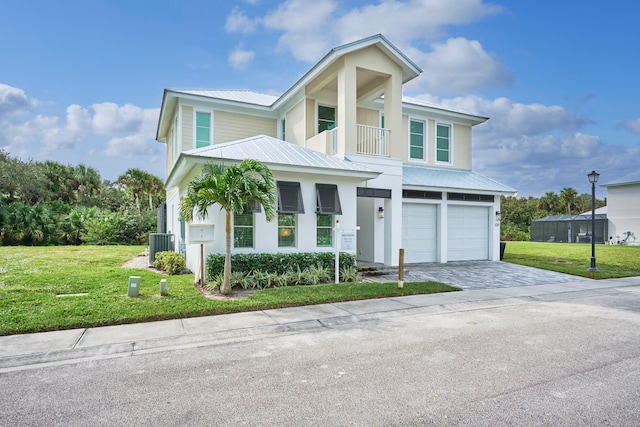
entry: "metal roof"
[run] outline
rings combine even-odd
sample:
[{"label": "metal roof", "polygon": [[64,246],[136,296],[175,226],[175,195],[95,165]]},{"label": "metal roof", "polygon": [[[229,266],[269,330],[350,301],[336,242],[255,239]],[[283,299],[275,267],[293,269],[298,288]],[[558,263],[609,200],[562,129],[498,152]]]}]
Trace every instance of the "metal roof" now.
[{"label": "metal roof", "polygon": [[267,94],[246,90],[197,90],[175,89],[171,89],[172,92],[181,93],[217,99],[246,103],[270,107],[279,97],[279,96]]},{"label": "metal roof", "polygon": [[627,176],[626,178],[621,178],[607,182],[608,183],[601,184],[602,187],[616,186],[627,185],[640,184],[640,175],[635,175],[637,176],[630,176],[632,177]]},{"label": "metal roof", "polygon": [[[586,213],[584,214],[574,215],[568,216],[570,215],[558,216],[549,216],[531,221],[534,222],[554,222],[577,221],[591,221],[591,213]],[[600,214],[596,213],[595,218],[596,222],[597,221],[607,220],[607,213]]]},{"label": "metal roof", "polygon": [[333,170],[338,171],[360,172],[371,177],[381,174],[360,164],[345,160],[275,138],[264,135],[257,136],[235,141],[189,150],[182,153],[186,156],[217,159],[242,160],[251,158],[270,165],[282,165],[298,167],[307,167]]},{"label": "metal roof", "polygon": [[419,186],[443,188],[448,188],[458,190],[484,191],[488,192],[507,193],[511,194],[516,192],[516,190],[487,177],[468,170],[440,168],[405,164],[403,167],[403,185],[412,186]]}]

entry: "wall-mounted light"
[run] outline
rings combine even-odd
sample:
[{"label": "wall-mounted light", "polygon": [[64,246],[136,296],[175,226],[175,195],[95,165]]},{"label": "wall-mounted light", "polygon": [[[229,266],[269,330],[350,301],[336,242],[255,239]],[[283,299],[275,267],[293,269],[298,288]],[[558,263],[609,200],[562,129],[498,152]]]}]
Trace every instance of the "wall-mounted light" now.
[{"label": "wall-mounted light", "polygon": [[496,210],[495,217],[496,222],[500,222],[501,220],[501,212],[497,211]]},{"label": "wall-mounted light", "polygon": [[378,218],[384,218],[384,209],[383,207],[379,207],[378,210]]}]

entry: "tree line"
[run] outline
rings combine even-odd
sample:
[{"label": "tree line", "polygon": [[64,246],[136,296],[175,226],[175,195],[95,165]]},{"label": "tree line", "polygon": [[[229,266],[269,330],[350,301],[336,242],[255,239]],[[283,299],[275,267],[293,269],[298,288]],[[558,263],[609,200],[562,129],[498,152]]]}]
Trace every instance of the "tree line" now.
[{"label": "tree line", "polygon": [[165,199],[164,185],[160,178],[139,169],[128,169],[114,182],[102,180],[97,170],[82,164],[74,166],[51,161],[37,162],[31,160],[23,161],[0,149],[0,243],[7,245],[77,245],[82,243],[95,244],[146,244],[150,233],[156,229],[157,208]]},{"label": "tree line", "polygon": [[[514,240],[526,241],[530,240],[530,227],[532,221],[549,216],[575,215],[591,211],[592,205],[592,195],[585,193],[579,195],[576,190],[570,187],[566,187],[558,194],[552,191],[539,198],[529,197],[523,197],[519,198],[511,196],[501,196],[501,240]],[[606,206],[606,200],[595,199],[595,208]]]}]

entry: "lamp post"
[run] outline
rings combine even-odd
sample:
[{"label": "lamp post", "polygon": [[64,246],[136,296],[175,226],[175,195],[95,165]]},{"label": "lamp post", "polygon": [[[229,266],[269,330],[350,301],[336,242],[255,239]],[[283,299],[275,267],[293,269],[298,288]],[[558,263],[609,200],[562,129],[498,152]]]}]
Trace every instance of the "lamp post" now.
[{"label": "lamp post", "polygon": [[600,272],[596,266],[595,247],[595,183],[598,181],[599,175],[595,170],[588,174],[589,181],[592,185],[592,227],[591,238],[592,250],[590,268],[589,267],[588,272],[592,277],[596,272]]}]

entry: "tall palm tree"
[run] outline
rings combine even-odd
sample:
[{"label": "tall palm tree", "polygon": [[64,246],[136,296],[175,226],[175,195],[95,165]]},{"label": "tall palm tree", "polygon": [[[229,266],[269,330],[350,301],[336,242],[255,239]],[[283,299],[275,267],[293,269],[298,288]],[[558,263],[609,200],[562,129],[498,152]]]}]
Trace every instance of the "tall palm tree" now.
[{"label": "tall palm tree", "polygon": [[566,187],[562,189],[560,194],[560,198],[566,207],[567,209],[567,215],[571,215],[573,207],[574,209],[576,204],[576,199],[578,195],[577,191],[571,187]]},{"label": "tall palm tree", "polygon": [[201,175],[189,183],[187,195],[180,200],[180,211],[185,221],[192,221],[195,212],[200,218],[206,218],[210,207],[217,204],[225,211],[225,217],[226,247],[223,284],[220,291],[224,294],[231,293],[231,218],[232,212],[241,212],[245,209],[247,202],[256,202],[261,204],[268,222],[276,217],[276,204],[275,181],[269,168],[259,161],[252,159],[245,159],[238,165],[226,166],[218,164],[209,164],[205,166]]}]

